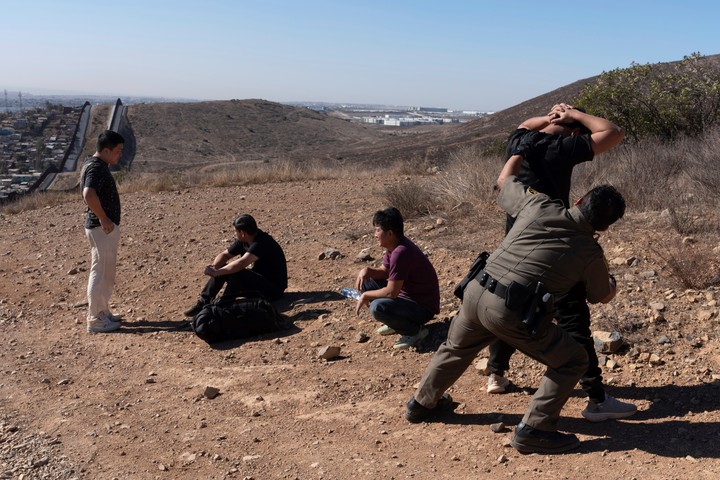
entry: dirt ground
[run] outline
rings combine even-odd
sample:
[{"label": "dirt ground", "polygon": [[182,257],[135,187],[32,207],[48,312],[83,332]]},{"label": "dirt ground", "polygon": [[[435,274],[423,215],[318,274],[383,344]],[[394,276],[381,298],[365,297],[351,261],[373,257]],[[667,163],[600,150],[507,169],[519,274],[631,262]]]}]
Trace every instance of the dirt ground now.
[{"label": "dirt ground", "polygon": [[[356,317],[353,302],[337,295],[339,287],[351,286],[361,265],[354,260],[363,248],[378,260],[382,253],[372,237],[371,214],[385,205],[381,187],[398,178],[362,178],[124,195],[122,231],[114,309],[126,319],[117,333],[90,335],[85,332],[85,291],[90,258],[82,227],[82,201],[15,215],[0,215],[0,479],[210,479],[489,478],[716,479],[720,473],[720,354],[718,350],[718,287],[700,291],[682,289],[648,248],[671,233],[660,215],[630,214],[600,240],[621,286],[617,299],[607,306],[592,306],[595,329],[620,331],[629,344],[618,353],[602,356],[609,394],[638,404],[639,412],[630,419],[593,424],[580,417],[585,402],[579,388],[564,409],[560,429],[577,434],[583,443],[578,450],[557,456],[521,455],[508,445],[513,426],[520,421],[544,368],[518,354],[512,360],[513,387],[507,394],[490,396],[485,392],[486,378],[471,367],[451,390],[457,408],[432,423],[408,424],[402,417],[403,407],[441,341],[458,304],[450,292],[478,252],[496,245],[502,233],[502,214],[494,207],[485,207],[480,216],[414,219],[407,222],[406,234],[428,252],[441,280],[442,313],[429,324],[431,334],[417,350],[393,351],[394,337],[380,337],[368,312]],[[179,326],[203,284],[202,268],[232,240],[231,218],[246,211],[282,244],[288,258],[290,288],[281,308],[288,319],[285,331],[212,347]],[[341,347],[340,357],[328,362],[317,355],[327,344]],[[345,257],[334,260],[318,260],[327,247],[338,249]],[[208,385],[220,390],[214,399],[203,396]],[[495,434],[490,426],[500,421],[509,427]]]}]

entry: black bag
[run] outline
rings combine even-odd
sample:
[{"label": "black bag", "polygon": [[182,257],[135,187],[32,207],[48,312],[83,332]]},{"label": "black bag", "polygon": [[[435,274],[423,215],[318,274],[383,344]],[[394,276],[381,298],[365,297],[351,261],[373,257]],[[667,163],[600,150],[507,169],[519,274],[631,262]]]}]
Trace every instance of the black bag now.
[{"label": "black bag", "polygon": [[461,300],[463,299],[464,291],[468,283],[474,279],[485,266],[490,253],[484,251],[478,255],[478,256],[472,264],[467,274],[455,288],[454,291],[454,295]]},{"label": "black bag", "polygon": [[208,343],[214,343],[223,341],[250,337],[274,331],[280,329],[281,316],[270,302],[262,297],[253,299],[239,299],[235,302],[218,304],[212,303],[205,305],[201,311],[194,317],[190,325],[195,334]]}]

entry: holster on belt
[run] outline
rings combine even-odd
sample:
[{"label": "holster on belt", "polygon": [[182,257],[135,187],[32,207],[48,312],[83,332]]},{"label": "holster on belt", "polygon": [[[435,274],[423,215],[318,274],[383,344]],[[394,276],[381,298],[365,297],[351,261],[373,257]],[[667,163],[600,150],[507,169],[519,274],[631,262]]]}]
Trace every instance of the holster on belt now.
[{"label": "holster on belt", "polygon": [[554,306],[553,297],[545,288],[543,282],[537,282],[536,286],[533,293],[528,300],[522,313],[522,320],[531,336],[535,335],[546,320],[551,319]]}]

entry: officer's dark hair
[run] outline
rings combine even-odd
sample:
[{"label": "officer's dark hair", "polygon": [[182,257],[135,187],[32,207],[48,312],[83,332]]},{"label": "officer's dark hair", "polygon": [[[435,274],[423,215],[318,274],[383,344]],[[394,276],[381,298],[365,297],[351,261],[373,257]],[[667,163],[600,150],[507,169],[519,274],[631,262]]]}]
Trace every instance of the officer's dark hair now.
[{"label": "officer's dark hair", "polygon": [[96,149],[97,152],[101,152],[105,148],[112,150],[119,144],[124,144],[124,138],[118,133],[114,131],[110,130],[106,130],[100,134],[97,140]]},{"label": "officer's dark hair", "polygon": [[594,188],[585,195],[579,205],[580,212],[596,231],[601,231],[606,229],[618,220],[623,217],[626,206],[623,196],[612,185],[602,185]]},{"label": "officer's dark hair", "polygon": [[245,232],[249,235],[254,235],[257,233],[258,229],[255,219],[251,215],[247,214],[244,214],[239,216],[233,221],[233,225],[236,230],[241,230]]},{"label": "officer's dark hair", "polygon": [[393,231],[398,238],[404,238],[404,231],[403,218],[401,213],[396,207],[390,207],[383,210],[376,211],[372,218],[373,226],[379,226],[384,231]]}]

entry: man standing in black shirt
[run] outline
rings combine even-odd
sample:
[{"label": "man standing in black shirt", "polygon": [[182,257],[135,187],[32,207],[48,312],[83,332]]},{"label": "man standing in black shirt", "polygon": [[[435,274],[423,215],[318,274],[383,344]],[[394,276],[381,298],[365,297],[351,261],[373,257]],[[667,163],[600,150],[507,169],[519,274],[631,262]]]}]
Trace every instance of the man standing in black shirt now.
[{"label": "man standing in black shirt", "polygon": [[120,227],[121,211],[120,200],[115,181],[108,166],[118,164],[123,153],[124,139],[120,134],[107,129],[98,137],[95,154],[85,160],[81,173],[82,196],[87,207],[84,224],[86,235],[91,245],[91,265],[87,289],[88,306],[87,321],[87,329],[88,333],[108,332],[120,328],[120,316],[110,313],[109,302],[115,284],[117,255],[120,237]]},{"label": "man standing in black shirt", "polygon": [[198,302],[184,313],[187,317],[194,317],[207,304],[213,300],[224,286],[226,287],[220,300],[232,302],[238,297],[250,293],[259,294],[270,300],[277,300],[287,288],[287,268],[285,255],[279,244],[268,234],[258,228],[255,220],[251,215],[245,214],[236,218],[233,223],[237,240],[225,250],[216,256],[213,262],[204,269],[204,274],[210,277],[201,293]]}]

